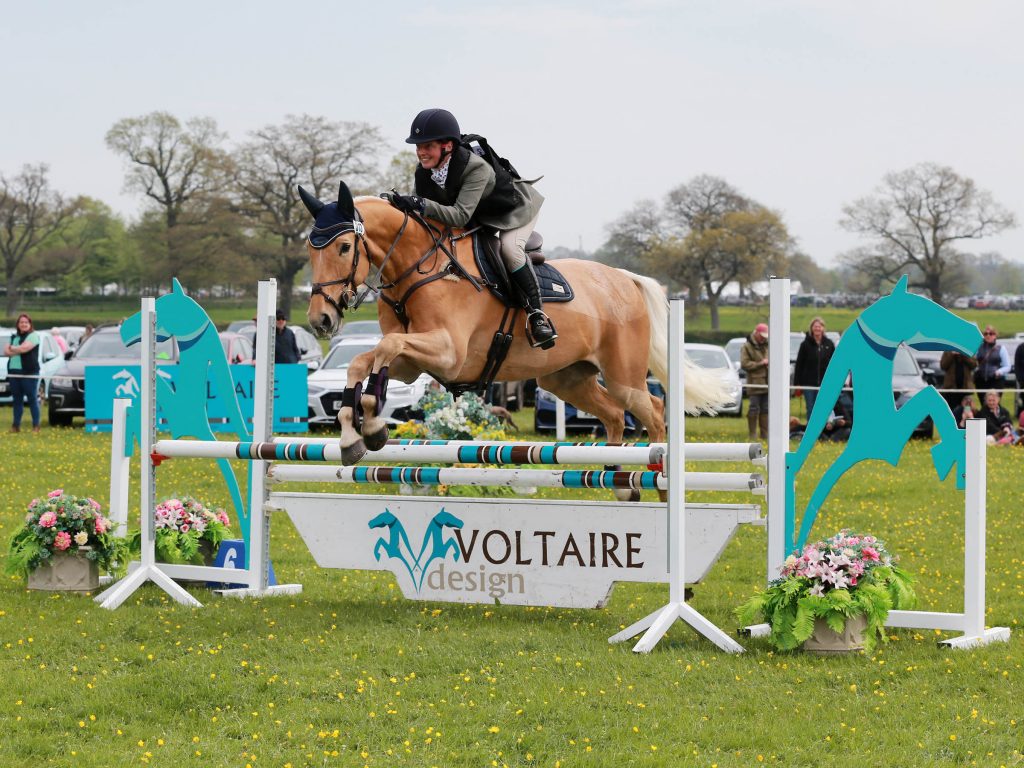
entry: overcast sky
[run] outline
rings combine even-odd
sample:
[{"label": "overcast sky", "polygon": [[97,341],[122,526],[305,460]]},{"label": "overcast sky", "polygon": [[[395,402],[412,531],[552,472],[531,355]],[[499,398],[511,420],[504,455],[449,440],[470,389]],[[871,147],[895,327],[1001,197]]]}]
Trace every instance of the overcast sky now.
[{"label": "overcast sky", "polygon": [[[825,265],[858,241],[837,226],[843,204],[869,193],[885,174],[926,160],[946,164],[975,181],[1020,217],[1024,212],[1024,43],[1024,3],[979,0],[740,1],[627,0],[615,3],[520,0],[506,3],[419,0],[289,4],[269,0],[213,1],[12,2],[0,16],[0,59],[4,73],[0,125],[0,171],[10,176],[26,163],[48,162],[53,185],[64,193],[98,197],[129,218],[138,214],[142,200],[122,194],[124,167],[104,145],[104,133],[119,119],[164,109],[180,118],[212,116],[234,141],[293,112],[366,122],[380,127],[398,151],[416,111],[441,105],[455,112],[464,131],[482,133],[527,176],[544,174],[539,188],[547,198],[538,227],[550,244],[594,250],[605,240],[605,227],[643,198],[661,199],[668,190],[702,172],[717,175],[781,215],[803,250]],[[1024,262],[1024,227],[973,245]]]}]

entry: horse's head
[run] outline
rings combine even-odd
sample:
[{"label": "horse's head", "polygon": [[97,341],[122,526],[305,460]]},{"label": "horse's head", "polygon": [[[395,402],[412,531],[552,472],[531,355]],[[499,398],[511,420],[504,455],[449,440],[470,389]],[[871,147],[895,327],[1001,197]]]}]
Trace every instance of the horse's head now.
[{"label": "horse's head", "polygon": [[966,354],[974,354],[983,339],[976,324],[968,322],[924,296],[908,293],[907,289],[908,277],[904,275],[889,295],[878,300],[860,315],[860,323],[869,338],[879,343],[893,345],[903,342],[914,349],[923,350],[954,350]]},{"label": "horse's head", "polygon": [[[176,278],[172,278],[172,292],[159,297],[155,302],[156,314],[156,326],[155,333],[157,341],[164,341],[173,336],[182,341],[186,341],[204,331],[210,322],[205,310],[186,293]],[[141,313],[134,313],[121,324],[120,334],[124,343],[129,346],[141,340]]]},{"label": "horse's head", "polygon": [[312,270],[312,289],[307,316],[310,326],[319,337],[329,337],[339,326],[344,310],[355,306],[357,287],[364,282],[369,272],[370,264],[366,244],[364,227],[347,185],[341,181],[337,202],[323,203],[299,185],[298,190],[301,199],[314,218],[314,223],[306,242]]},{"label": "horse's head", "polygon": [[463,521],[453,515],[442,508],[442,510],[431,519],[431,524],[440,528],[447,527],[461,529],[464,525]]}]

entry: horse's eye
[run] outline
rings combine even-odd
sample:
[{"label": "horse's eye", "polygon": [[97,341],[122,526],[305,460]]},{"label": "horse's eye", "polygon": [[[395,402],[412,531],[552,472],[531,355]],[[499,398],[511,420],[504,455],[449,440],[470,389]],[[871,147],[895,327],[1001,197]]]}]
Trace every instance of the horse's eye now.
[{"label": "horse's eye", "polygon": [[346,253],[350,251],[351,249],[351,244],[349,243],[342,243],[340,248],[340,252],[342,253]]}]

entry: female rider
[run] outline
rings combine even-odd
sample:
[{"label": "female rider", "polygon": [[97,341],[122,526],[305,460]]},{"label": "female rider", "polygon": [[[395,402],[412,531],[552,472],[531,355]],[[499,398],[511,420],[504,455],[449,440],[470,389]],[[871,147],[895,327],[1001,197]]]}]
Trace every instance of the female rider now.
[{"label": "female rider", "polygon": [[499,231],[500,253],[513,282],[525,297],[528,330],[532,346],[549,349],[558,335],[543,310],[537,278],[526,256],[525,245],[536,224],[543,198],[531,184],[502,171],[497,174],[489,163],[461,142],[462,133],[455,117],[447,110],[434,108],[421,111],[413,121],[406,143],[415,144],[419,164],[416,170],[416,196],[400,195],[392,191],[381,195],[402,211],[418,213],[452,227],[467,227],[471,222]]}]

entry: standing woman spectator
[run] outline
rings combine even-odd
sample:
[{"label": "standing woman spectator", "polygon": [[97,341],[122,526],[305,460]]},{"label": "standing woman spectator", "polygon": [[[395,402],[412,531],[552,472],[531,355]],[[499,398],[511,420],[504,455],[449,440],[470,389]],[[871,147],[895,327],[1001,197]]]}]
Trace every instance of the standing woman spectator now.
[{"label": "standing woman spectator", "polygon": [[835,351],[834,343],[825,334],[825,324],[822,318],[816,316],[811,322],[805,338],[799,348],[795,364],[794,385],[803,390],[809,417],[813,409],[817,395],[827,367]]},{"label": "standing woman spectator", "polygon": [[983,333],[983,341],[976,354],[977,362],[977,367],[974,372],[975,385],[978,390],[996,390],[1001,392],[1005,385],[1005,378],[1011,366],[1008,354],[1004,346],[998,343],[996,330],[993,326],[987,325]]},{"label": "standing woman spectator", "polygon": [[965,396],[970,394],[962,390],[970,390],[971,374],[978,365],[977,359],[973,356],[947,350],[942,353],[940,360],[940,366],[944,373],[942,385],[942,394],[952,410],[961,405]]},{"label": "standing woman spectator", "polygon": [[1024,411],[1024,342],[1017,346],[1014,357],[1014,368],[1016,379],[1016,415],[1019,419]]},{"label": "standing woman spectator", "polygon": [[24,401],[27,399],[32,419],[33,432],[38,432],[40,427],[40,412],[38,396],[39,354],[39,335],[35,332],[30,316],[22,313],[17,319],[16,332],[11,338],[11,343],[6,345],[4,352],[9,358],[8,371],[12,396],[13,416],[11,432],[20,432]]}]

